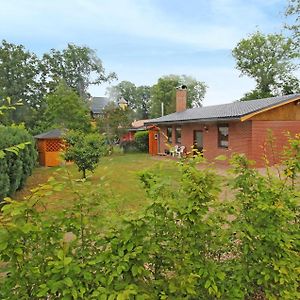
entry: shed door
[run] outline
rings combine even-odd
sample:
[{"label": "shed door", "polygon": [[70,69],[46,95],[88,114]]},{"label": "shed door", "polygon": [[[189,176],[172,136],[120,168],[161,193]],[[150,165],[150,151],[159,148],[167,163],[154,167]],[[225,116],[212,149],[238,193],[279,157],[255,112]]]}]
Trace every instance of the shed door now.
[{"label": "shed door", "polygon": [[159,132],[156,130],[149,130],[149,153],[152,155],[157,155],[158,153],[158,145],[159,135],[158,137]]}]

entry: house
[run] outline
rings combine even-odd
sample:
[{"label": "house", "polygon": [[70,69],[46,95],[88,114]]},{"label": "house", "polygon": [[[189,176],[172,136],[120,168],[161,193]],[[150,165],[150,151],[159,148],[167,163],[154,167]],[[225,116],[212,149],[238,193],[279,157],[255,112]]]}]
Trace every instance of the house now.
[{"label": "house", "polygon": [[121,140],[122,142],[127,141],[133,141],[135,133],[139,131],[143,131],[147,130],[147,127],[145,126],[145,122],[150,120],[136,120],[132,122],[131,127],[132,128],[128,128],[126,133],[122,136]]},{"label": "house", "polygon": [[[147,122],[145,124],[154,126],[149,135],[149,148],[151,154],[164,153],[172,146],[179,145],[184,145],[189,152],[194,144],[199,150],[203,150],[204,157],[211,160],[220,155],[225,155],[229,157],[234,153],[243,153],[250,159],[256,161],[256,167],[260,167],[264,165],[263,155],[267,154],[271,165],[280,161],[280,154],[287,142],[286,132],[293,134],[300,133],[300,94],[296,94],[269,98],[218,105],[196,108],[186,109],[187,91],[186,86],[182,86],[176,90],[176,112]],[[270,129],[275,139],[274,148],[267,142]]]},{"label": "house", "polygon": [[99,116],[106,105],[110,102],[108,98],[106,97],[91,97],[90,100],[90,110],[91,116],[93,119]]}]

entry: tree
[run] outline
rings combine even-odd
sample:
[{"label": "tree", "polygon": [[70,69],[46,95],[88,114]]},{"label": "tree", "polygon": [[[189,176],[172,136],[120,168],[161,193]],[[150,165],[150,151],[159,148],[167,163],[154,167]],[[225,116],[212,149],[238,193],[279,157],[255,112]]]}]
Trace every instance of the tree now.
[{"label": "tree", "polygon": [[19,109],[11,112],[10,116],[10,120],[17,123],[21,122],[28,121],[34,112],[34,111],[39,110],[42,104],[42,90],[43,92],[42,84],[39,78],[40,72],[40,62],[36,55],[26,50],[23,45],[16,45],[3,40],[0,46],[0,105],[2,104],[5,98],[9,97],[13,100],[13,104],[21,99],[24,105]]},{"label": "tree", "polygon": [[148,86],[145,85],[137,87],[136,93],[137,95],[137,109],[136,113],[137,115],[137,119],[149,119],[151,100],[151,88]]},{"label": "tree", "polygon": [[164,105],[164,109],[165,115],[176,111],[176,87],[183,84],[187,85],[188,89],[187,107],[200,107],[205,94],[207,86],[202,82],[198,81],[194,78],[190,76],[184,75],[167,75],[159,78],[157,83],[151,87],[151,117],[157,117],[161,115],[161,103],[165,104]]},{"label": "tree", "polygon": [[66,83],[62,80],[56,88],[54,92],[47,95],[45,100],[47,104],[47,108],[45,114],[45,121],[48,127],[58,127],[56,126],[67,128],[69,129],[82,130],[86,131],[90,129],[90,119],[88,110],[84,101],[80,98],[76,92],[66,85]]},{"label": "tree", "polygon": [[286,26],[293,34],[294,43],[295,45],[298,49],[298,53],[299,55],[300,44],[299,46],[300,40],[300,0],[289,0],[287,8],[285,13],[287,17],[295,18],[293,20],[294,23]]},{"label": "tree", "polygon": [[150,101],[150,86],[137,86],[133,83],[129,81],[123,81],[118,84],[107,89],[108,94],[110,99],[114,100],[117,103],[122,96],[128,103],[128,107],[134,111],[134,117],[137,119],[144,119],[148,118]]},{"label": "tree", "polygon": [[132,116],[132,111],[129,109],[123,110],[114,103],[112,102],[105,107],[97,120],[97,126],[101,133],[105,134],[109,144],[112,145],[116,139],[119,139],[122,134],[126,132],[127,129],[131,126]]},{"label": "tree", "polygon": [[137,89],[135,84],[129,81],[121,81],[120,83],[107,89],[107,92],[109,96],[109,99],[112,99],[117,104],[121,97],[122,97],[127,101],[128,105],[128,107],[134,110],[137,108],[136,99],[136,89]]},{"label": "tree", "polygon": [[86,134],[79,132],[74,131],[69,133],[66,137],[67,148],[65,154],[65,159],[73,161],[77,166],[79,171],[82,172],[84,180],[86,177],[86,170],[94,171],[98,164],[100,159],[100,157],[104,155],[106,149],[104,139],[97,133],[92,133]]},{"label": "tree", "polygon": [[294,50],[293,42],[290,38],[286,38],[280,34],[273,34],[265,35],[257,31],[248,38],[241,40],[233,50],[233,55],[236,60],[236,68],[241,71],[241,76],[246,75],[252,78],[256,81],[256,86],[255,90],[245,95],[245,97],[241,100],[257,99],[257,96],[262,97],[266,97],[283,94],[291,94],[299,91],[299,81],[292,73],[299,67],[292,61],[296,58],[296,54]]},{"label": "tree", "polygon": [[116,78],[116,73],[110,73],[106,75],[102,62],[96,55],[95,51],[86,46],[82,47],[72,44],[68,44],[67,48],[61,51],[53,49],[48,54],[44,54],[43,59],[43,77],[47,84],[47,85],[51,92],[62,78],[65,81],[67,85],[76,91],[84,99],[88,98],[88,89],[89,85],[98,85],[104,82],[107,82]]}]

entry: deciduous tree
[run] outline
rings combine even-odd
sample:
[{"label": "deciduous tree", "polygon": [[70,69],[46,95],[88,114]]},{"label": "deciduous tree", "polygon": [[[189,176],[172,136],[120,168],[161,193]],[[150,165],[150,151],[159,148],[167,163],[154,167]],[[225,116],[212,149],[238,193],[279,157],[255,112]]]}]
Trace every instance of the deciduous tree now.
[{"label": "deciduous tree", "polygon": [[65,160],[72,160],[77,165],[78,169],[82,173],[84,180],[86,177],[86,170],[94,171],[98,164],[101,156],[103,156],[106,148],[104,139],[97,133],[92,133],[86,134],[79,132],[71,132],[66,136],[67,148],[65,154]]},{"label": "deciduous tree", "polygon": [[53,93],[48,94],[45,100],[47,104],[47,108],[45,114],[45,120],[48,127],[62,127],[70,129],[87,131],[90,127],[90,118],[89,114],[88,109],[84,101],[72,88],[68,87],[64,81],[61,81]]},{"label": "deciduous tree", "polygon": [[34,53],[27,51],[23,45],[16,45],[3,40],[0,46],[0,106],[4,99],[9,97],[13,100],[12,105],[19,101],[21,98],[24,105],[10,114],[10,120],[13,122],[19,122],[28,121],[33,112],[41,107],[42,95],[43,90],[41,82],[39,78],[40,72],[40,61]]},{"label": "deciduous tree", "polygon": [[299,46],[300,40],[300,0],[288,0],[288,5],[286,11],[286,16],[293,20],[291,20],[290,24],[286,24],[286,27],[293,33],[293,37],[294,43],[298,50],[298,55],[300,55],[300,44]]},{"label": "deciduous tree", "polygon": [[290,38],[286,38],[280,34],[273,34],[265,35],[258,31],[257,31],[248,38],[241,40],[233,50],[233,55],[236,60],[236,66],[239,71],[241,71],[241,76],[245,75],[253,78],[256,82],[256,88],[251,92],[246,94],[242,100],[247,100],[283,94],[291,94],[299,91],[299,80],[295,77],[293,73],[298,67],[294,61],[296,54],[294,49],[293,42]]},{"label": "deciduous tree", "polygon": [[100,115],[97,119],[97,126],[101,133],[105,134],[110,145],[114,144],[114,141],[118,140],[123,133],[131,126],[132,118],[132,111],[129,109],[124,110],[119,107],[115,103],[111,102],[105,107]]},{"label": "deciduous tree", "polygon": [[53,49],[48,53],[43,55],[43,75],[44,79],[47,83],[49,90],[53,91],[58,82],[63,79],[69,87],[73,88],[83,98],[88,98],[88,87],[91,85],[98,85],[116,78],[116,74],[112,73],[106,74],[101,60],[97,56],[95,51],[86,46],[82,47],[72,44],[68,44],[67,48],[61,51]]},{"label": "deciduous tree", "polygon": [[165,115],[176,111],[176,87],[183,84],[187,85],[188,89],[187,107],[196,107],[200,106],[206,92],[207,86],[202,82],[198,81],[194,78],[190,76],[184,75],[167,75],[159,78],[157,83],[151,87],[151,117],[157,117],[161,115],[161,103],[165,104],[164,105],[164,109]]}]

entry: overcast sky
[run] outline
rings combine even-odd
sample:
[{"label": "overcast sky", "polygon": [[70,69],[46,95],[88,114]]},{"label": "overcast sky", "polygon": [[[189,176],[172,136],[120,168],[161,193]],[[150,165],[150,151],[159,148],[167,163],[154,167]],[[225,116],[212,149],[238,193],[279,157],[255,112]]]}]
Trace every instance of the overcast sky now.
[{"label": "overcast sky", "polygon": [[[119,77],[119,81],[128,80],[138,85],[153,85],[160,76],[170,74],[185,74],[194,76],[197,80],[204,81],[209,87],[203,105],[209,105],[230,102],[239,98],[254,87],[254,83],[250,78],[240,77],[230,52],[238,41],[258,29],[266,33],[280,32],[285,19],[284,12],[288,0],[115,0],[0,0],[0,39],[5,39],[10,42],[23,44],[26,48],[40,55],[52,48],[63,49],[69,43],[88,46],[96,51],[108,72],[115,71]],[[93,96],[103,96],[105,92],[105,85],[89,89]]]}]

